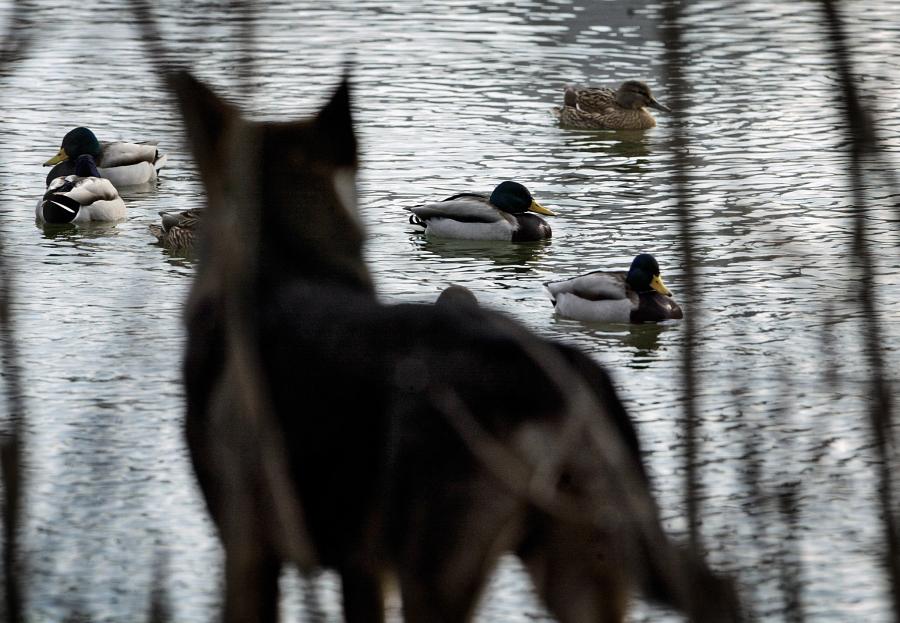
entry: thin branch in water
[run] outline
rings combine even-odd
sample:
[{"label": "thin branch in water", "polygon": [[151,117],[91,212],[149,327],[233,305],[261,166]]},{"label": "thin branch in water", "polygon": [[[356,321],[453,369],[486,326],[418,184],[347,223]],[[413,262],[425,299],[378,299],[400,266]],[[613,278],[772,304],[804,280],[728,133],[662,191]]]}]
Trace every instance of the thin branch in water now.
[{"label": "thin branch in water", "polygon": [[788,533],[780,540],[782,549],[780,556],[780,564],[782,592],[785,598],[785,608],[786,620],[792,623],[801,623],[805,622],[805,616],[802,595],[802,557],[799,551],[799,497],[798,492],[801,486],[799,480],[783,484],[777,495],[778,507]]},{"label": "thin branch in water", "polygon": [[10,439],[4,440],[0,446],[0,466],[4,491],[3,509],[4,541],[3,564],[6,620],[15,623],[23,620],[23,607],[16,556],[17,550],[17,531],[20,514],[21,486],[21,443],[17,433],[13,433]]},{"label": "thin branch in water", "polygon": [[243,0],[229,0],[229,12],[239,18],[238,40],[240,44],[238,51],[237,73],[241,90],[248,99],[253,94],[252,83],[254,76],[258,75],[256,58],[254,54],[253,47],[256,36],[256,26],[255,11],[256,3]]},{"label": "thin branch in water", "polygon": [[155,558],[153,566],[153,574],[150,595],[150,605],[148,619],[149,623],[167,623],[174,620],[171,609],[171,604],[166,590],[164,581],[167,556],[161,552]]},{"label": "thin branch in water", "polygon": [[135,16],[135,25],[140,33],[140,39],[145,49],[145,55],[154,62],[158,71],[165,77],[170,76],[179,69],[171,60],[171,55],[165,44],[157,21],[153,13],[152,4],[147,0],[131,0],[132,10]]},{"label": "thin branch in water", "polygon": [[895,616],[900,617],[900,545],[893,500],[892,451],[894,444],[890,389],[885,374],[885,365],[881,350],[883,342],[875,295],[875,268],[873,256],[865,240],[868,211],[864,177],[864,159],[868,155],[877,153],[877,144],[871,116],[861,102],[852,71],[852,61],[844,27],[835,2],[831,0],[822,0],[832,51],[840,80],[851,148],[850,181],[854,202],[853,224],[854,228],[854,254],[859,267],[858,294],[862,316],[864,347],[871,371],[871,394],[869,402],[869,417],[877,453],[878,489],[886,544],[884,562],[889,578]]},{"label": "thin branch in water", "polygon": [[[803,560],[800,550],[800,501],[803,491],[802,482],[799,475],[782,484],[772,494],[781,522],[771,522],[770,526],[780,547],[778,554],[778,569],[780,573],[780,587],[784,602],[785,618],[792,623],[803,623],[805,616],[803,597]],[[794,458],[794,463],[807,464],[807,458],[795,444],[791,415],[797,411],[791,407],[796,403],[792,391],[793,371],[798,368],[789,358],[782,361],[783,372],[779,377],[778,390],[775,394],[776,400],[769,417],[770,421],[776,424],[779,437],[777,441],[779,450],[786,456]]]},{"label": "thin branch in water", "polygon": [[[22,591],[23,584],[22,571],[17,560],[19,527],[23,486],[22,469],[24,418],[25,414],[21,372],[12,307],[15,295],[15,285],[3,242],[0,237],[0,352],[2,356],[0,362],[7,402],[6,416],[11,428],[0,441],[0,467],[4,493],[2,511],[4,544],[2,549],[6,620],[16,623],[25,619]],[[11,65],[24,58],[34,36],[35,31],[31,17],[33,6],[32,2],[14,2],[11,17],[0,47],[0,78],[8,78],[12,72]]]},{"label": "thin branch in water", "polygon": [[683,321],[684,334],[682,368],[682,382],[684,389],[684,414],[682,426],[685,449],[685,501],[690,542],[695,552],[701,551],[702,547],[699,525],[701,489],[700,476],[697,463],[698,447],[697,381],[695,368],[697,320],[700,308],[696,284],[694,251],[695,235],[692,226],[688,193],[687,155],[689,147],[685,116],[689,105],[686,94],[687,85],[682,66],[686,57],[681,36],[681,3],[669,2],[665,10],[666,76],[671,93],[672,107],[679,114],[673,129],[672,146],[675,160],[672,181],[673,191],[677,204],[676,210],[680,227],[680,251],[683,263],[683,277],[686,293],[692,304]]},{"label": "thin branch in water", "polygon": [[8,77],[12,72],[10,67],[13,63],[24,59],[34,37],[35,31],[32,15],[35,8],[35,4],[26,0],[18,0],[12,3],[13,10],[3,40],[0,44],[0,77]]},{"label": "thin branch in water", "polygon": [[[256,310],[255,292],[248,276],[256,273],[251,263],[257,255],[258,233],[254,227],[257,219],[249,218],[239,228],[244,238],[241,243],[230,246],[228,252],[214,254],[219,261],[212,271],[222,277],[226,294],[223,304],[228,355],[226,359],[229,372],[234,375],[239,416],[259,438],[259,446],[266,449],[261,459],[267,495],[275,511],[273,519],[279,527],[274,538],[285,559],[294,561],[302,568],[312,567],[316,558],[308,536],[302,503],[294,495],[288,468],[288,453],[274,418],[269,397],[261,378],[259,355],[253,329]],[[157,59],[157,66],[168,89],[178,101],[179,68],[173,62],[148,0],[131,0],[148,54]],[[215,226],[225,239],[230,240],[238,228],[233,224],[240,212],[237,205],[248,211],[259,210],[259,201],[256,180],[250,180],[246,169],[238,176],[242,183],[237,184],[227,199],[225,207],[211,219],[210,227]],[[235,119],[232,140],[235,146],[233,154],[245,149],[251,152],[258,144],[259,132],[256,126]],[[187,114],[182,107],[188,134],[205,120]],[[242,261],[234,260],[234,249],[240,249]],[[209,235],[214,243],[228,246],[218,240],[219,236]],[[195,281],[210,273],[198,271]],[[243,9],[249,16],[250,10],[247,4]],[[203,264],[210,264],[208,256]]]}]

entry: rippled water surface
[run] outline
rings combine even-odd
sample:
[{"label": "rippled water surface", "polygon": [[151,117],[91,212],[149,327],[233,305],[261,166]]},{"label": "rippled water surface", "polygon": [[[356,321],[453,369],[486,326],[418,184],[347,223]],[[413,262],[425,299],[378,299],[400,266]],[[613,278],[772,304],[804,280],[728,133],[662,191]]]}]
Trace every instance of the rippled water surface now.
[{"label": "rippled water surface", "polygon": [[[891,621],[880,557],[882,544],[866,410],[870,397],[852,245],[853,201],[846,181],[846,136],[821,18],[813,3],[692,1],[685,17],[690,109],[658,115],[659,127],[643,133],[588,133],[559,130],[549,112],[567,82],[615,86],[626,78],[644,78],[664,104],[671,89],[664,76],[660,4],[579,0],[486,2],[466,0],[271,2],[254,9],[256,38],[251,46],[239,39],[248,16],[227,14],[222,3],[161,0],[155,4],[165,38],[182,62],[263,118],[292,118],[313,112],[337,82],[343,60],[353,59],[354,100],[361,143],[360,204],[370,235],[367,255],[385,301],[431,301],[448,283],[466,284],[484,304],[508,313],[543,334],[577,344],[609,368],[637,423],[669,529],[683,532],[681,434],[683,325],[593,326],[556,318],[540,284],[595,268],[624,269],[638,251],[656,254],[669,286],[699,325],[699,411],[702,419],[703,531],[713,563],[736,573],[756,617],[777,621],[784,615],[780,558],[799,558],[803,605],[810,621]],[[161,567],[177,621],[209,621],[216,609],[220,552],[192,477],[181,435],[180,309],[195,266],[153,245],[147,229],[159,210],[202,205],[203,189],[185,149],[178,116],[145,56],[129,14],[119,3],[100,0],[83,13],[49,1],[33,9],[40,36],[3,86],[1,234],[17,277],[15,309],[27,397],[27,496],[25,541],[31,621],[58,620],[75,610],[95,621],[133,621],[146,607],[154,566]],[[77,125],[91,126],[102,140],[158,140],[170,163],[157,187],[124,192],[130,217],[116,226],[50,231],[34,226],[33,205],[43,190],[42,162],[54,154],[65,131]],[[406,221],[404,206],[466,190],[485,191],[504,179],[518,179],[555,212],[553,240],[539,244],[474,244],[425,240]],[[850,2],[849,18],[860,82],[896,168],[900,140],[900,29],[894,2]],[[896,381],[899,333],[896,199],[875,171],[865,177],[872,201],[867,238],[876,258],[880,318],[885,321],[883,354]],[[672,182],[672,127],[681,121],[689,128],[689,187],[699,284],[694,297],[686,296]],[[478,618],[483,621],[529,621],[544,618],[520,570],[508,561],[494,579]],[[788,541],[778,493],[796,495],[794,536]],[[315,584],[323,609],[335,617],[334,585],[326,579]],[[250,53],[257,64],[248,91],[236,80],[236,67]],[[636,620],[663,620],[667,615],[640,606]],[[285,605],[292,613],[303,607],[296,588]],[[748,485],[755,473],[762,493]]]}]

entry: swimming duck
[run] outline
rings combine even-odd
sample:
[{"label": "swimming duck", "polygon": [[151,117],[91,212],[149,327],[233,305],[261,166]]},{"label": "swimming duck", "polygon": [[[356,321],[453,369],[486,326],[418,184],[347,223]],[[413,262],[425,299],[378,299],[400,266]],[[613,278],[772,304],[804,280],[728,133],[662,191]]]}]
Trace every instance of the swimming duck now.
[{"label": "swimming duck", "polygon": [[554,113],[562,126],[575,129],[597,130],[601,129],[624,130],[641,130],[655,127],[656,121],[645,107],[649,107],[666,112],[672,112],[669,108],[656,100],[647,85],[640,81],[630,80],[623,83],[616,91],[606,88],[591,88],[577,89],[573,87],[566,87],[564,94],[564,106],[554,108]]},{"label": "swimming duck", "polygon": [[67,133],[56,156],[45,162],[44,166],[55,165],[47,175],[46,182],[48,186],[54,179],[74,174],[74,160],[81,155],[86,154],[91,155],[100,169],[101,176],[109,180],[117,188],[148,183],[156,180],[159,169],[163,167],[167,159],[167,155],[161,155],[154,143],[134,143],[120,142],[100,143],[92,131],[84,127],[78,127]]},{"label": "swimming duck", "polygon": [[651,254],[642,254],[635,257],[628,272],[611,272],[595,271],[568,280],[545,283],[557,313],[561,316],[578,320],[598,322],[633,322],[656,321],[683,318],[683,312],[662,280],[657,260]]},{"label": "swimming duck", "polygon": [[109,180],[101,177],[93,157],[84,153],[76,159],[73,166],[74,174],[63,177],[59,177],[52,181],[36,207],[36,216],[39,221],[52,224],[79,223],[94,221],[116,221],[124,219],[126,215],[126,208],[115,187]]},{"label": "swimming duck", "polygon": [[201,228],[203,209],[191,209],[186,211],[174,212],[160,211],[161,225],[149,225],[150,232],[156,237],[158,242],[168,249],[179,251],[192,251]]},{"label": "swimming duck", "polygon": [[489,197],[483,194],[469,193],[456,194],[441,201],[408,208],[413,214],[410,218],[410,223],[424,227],[427,235],[444,238],[475,240],[504,240],[516,242],[544,240],[551,237],[552,231],[546,221],[532,213],[555,216],[554,212],[538,204],[524,185],[510,181],[504,181],[495,188]]}]

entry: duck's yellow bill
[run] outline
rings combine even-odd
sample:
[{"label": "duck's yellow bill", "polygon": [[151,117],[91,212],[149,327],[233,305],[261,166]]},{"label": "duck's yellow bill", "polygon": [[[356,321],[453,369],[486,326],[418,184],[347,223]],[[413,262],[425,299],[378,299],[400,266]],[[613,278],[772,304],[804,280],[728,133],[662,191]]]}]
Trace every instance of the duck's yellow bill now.
[{"label": "duck's yellow bill", "polygon": [[651,281],[650,285],[652,289],[666,296],[672,296],[671,292],[665,285],[662,280],[661,276],[655,275]]},{"label": "duck's yellow bill", "polygon": [[556,216],[556,214],[550,210],[544,207],[539,204],[533,199],[528,211],[530,211],[545,215],[552,216]]},{"label": "duck's yellow bill", "polygon": [[53,157],[44,163],[43,166],[51,166],[67,160],[68,156],[64,149],[60,148],[59,152]]}]

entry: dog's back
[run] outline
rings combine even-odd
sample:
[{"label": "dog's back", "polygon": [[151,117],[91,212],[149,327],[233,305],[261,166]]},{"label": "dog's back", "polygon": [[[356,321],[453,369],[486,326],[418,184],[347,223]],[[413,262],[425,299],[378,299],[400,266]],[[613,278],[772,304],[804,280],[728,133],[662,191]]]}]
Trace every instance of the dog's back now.
[{"label": "dog's back", "polygon": [[333,567],[342,577],[346,620],[382,621],[383,577],[393,575],[400,585],[405,618],[410,621],[466,621],[499,554],[510,550],[523,560],[548,608],[562,621],[622,621],[630,589],[644,587],[704,620],[729,620],[723,607],[703,614],[686,586],[709,571],[700,563],[692,563],[690,578],[678,575],[685,557],[662,533],[641,462],[636,434],[604,371],[576,350],[542,340],[506,318],[472,304],[384,306],[376,300],[362,256],[363,233],[354,208],[356,151],[346,81],[314,119],[298,123],[253,124],[185,73],[173,77],[210,203],[201,262],[188,309],[189,340],[185,366],[188,401],[187,434],[195,469],[226,549],[226,621],[275,620],[277,611],[277,579],[282,562]]}]

